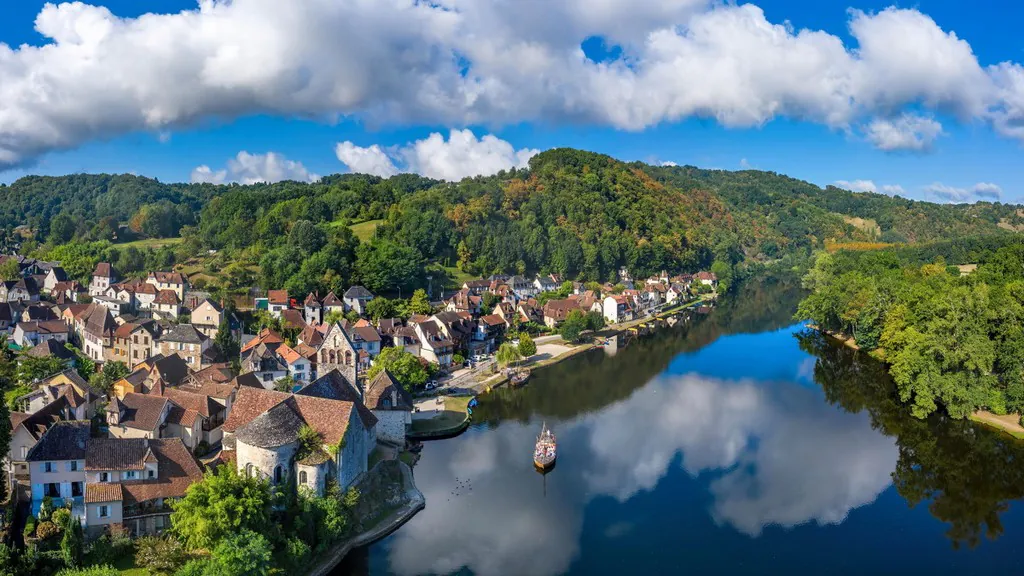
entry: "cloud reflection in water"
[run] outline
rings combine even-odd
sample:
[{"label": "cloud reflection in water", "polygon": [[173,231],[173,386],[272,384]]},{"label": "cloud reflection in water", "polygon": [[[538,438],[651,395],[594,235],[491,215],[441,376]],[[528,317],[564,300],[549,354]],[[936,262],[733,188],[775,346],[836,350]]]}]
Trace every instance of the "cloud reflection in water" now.
[{"label": "cloud reflection in water", "polygon": [[[794,526],[808,522],[840,524],[851,509],[870,503],[887,487],[898,456],[894,440],[872,430],[866,414],[848,414],[826,404],[819,391],[798,384],[723,380],[691,374],[657,378],[622,402],[572,421],[554,424],[562,446],[559,468],[548,477],[546,498],[542,495],[541,478],[532,469],[529,458],[539,424],[505,421],[492,430],[473,430],[454,440],[429,443],[415,472],[418,485],[427,497],[427,508],[389,540],[389,569],[398,574],[447,573],[465,568],[482,576],[513,574],[553,575],[566,572],[579,552],[586,504],[602,494],[624,503],[641,491],[653,491],[680,454],[682,467],[690,476],[706,478],[713,502],[708,512],[716,522],[756,538],[766,525]],[[616,528],[604,536],[615,537],[636,531]]]}]

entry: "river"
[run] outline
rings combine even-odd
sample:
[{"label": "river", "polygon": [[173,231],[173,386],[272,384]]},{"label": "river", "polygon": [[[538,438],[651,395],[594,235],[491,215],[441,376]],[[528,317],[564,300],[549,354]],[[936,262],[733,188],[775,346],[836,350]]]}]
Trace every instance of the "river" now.
[{"label": "river", "polygon": [[[794,325],[791,318],[801,294],[795,284],[775,280],[749,284],[721,308],[650,336],[580,355],[537,373],[526,387],[482,396],[473,427],[457,438],[427,443],[414,473],[428,507],[392,536],[350,555],[335,573],[382,575],[446,574],[507,575],[610,574],[1021,574],[1024,522],[1024,444],[974,424],[936,416],[924,422],[910,417],[896,399],[884,369],[875,361]],[[533,470],[531,460],[533,440],[545,421],[560,438],[557,467],[544,477]]]}]

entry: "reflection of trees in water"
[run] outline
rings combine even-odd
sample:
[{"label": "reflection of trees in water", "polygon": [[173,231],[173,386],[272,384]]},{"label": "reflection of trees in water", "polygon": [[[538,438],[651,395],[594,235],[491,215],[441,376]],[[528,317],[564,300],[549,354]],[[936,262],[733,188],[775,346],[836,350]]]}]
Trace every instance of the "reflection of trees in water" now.
[{"label": "reflection of trees in water", "polygon": [[929,509],[933,516],[950,525],[947,535],[955,547],[965,544],[975,547],[983,535],[994,540],[1004,532],[999,516],[1008,509],[1009,502],[1024,497],[1024,444],[1009,437],[965,420],[955,420],[936,414],[926,420],[915,419],[898,399],[893,385],[881,363],[845,347],[836,345],[817,333],[807,332],[797,336],[802,349],[818,358],[815,369],[815,379],[823,388],[829,402],[851,412],[868,411],[874,428],[897,439],[900,456],[892,478],[898,491],[912,507],[930,499]]},{"label": "reflection of trees in water", "polygon": [[663,328],[650,335],[633,339],[612,358],[599,349],[583,353],[560,363],[537,371],[527,386],[521,389],[499,388],[488,395],[474,411],[474,420],[494,426],[500,420],[513,420],[525,422],[535,416],[566,420],[600,409],[629,397],[633,392],[664,371],[672,360],[680,353],[700,350],[727,334],[772,331],[791,325],[793,313],[804,294],[796,279],[766,278],[745,283],[709,315],[688,314],[689,320],[671,328]]}]

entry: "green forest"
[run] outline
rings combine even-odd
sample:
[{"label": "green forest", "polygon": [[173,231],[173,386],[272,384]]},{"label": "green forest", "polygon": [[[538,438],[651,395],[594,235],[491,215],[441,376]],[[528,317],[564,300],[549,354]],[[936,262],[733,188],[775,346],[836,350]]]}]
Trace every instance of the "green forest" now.
[{"label": "green forest", "polygon": [[357,282],[386,295],[427,286],[428,275],[436,283],[495,273],[553,272],[574,280],[614,281],[623,265],[637,278],[659,271],[735,270],[768,265],[805,265],[813,252],[829,243],[924,243],[961,236],[1011,235],[1024,221],[1016,207],[1002,204],[944,205],[818,186],[770,172],[702,170],[694,167],[656,167],[572,149],[554,149],[533,157],[528,168],[446,183],[405,173],[388,179],[356,174],[328,176],[315,183],[286,182],[250,185],[168,184],[136,176],[87,175],[24,178],[0,189],[0,227],[5,247],[61,261],[73,276],[83,280],[97,260],[110,260],[125,274],[141,273],[147,269],[177,267],[206,289],[242,293],[251,287],[286,288],[293,294],[342,289]]},{"label": "green forest", "polygon": [[803,283],[811,292],[799,305],[798,318],[811,321],[823,329],[854,338],[856,345],[885,361],[902,400],[911,404],[913,414],[922,418],[942,408],[953,418],[964,418],[979,408],[999,414],[1024,412],[1024,241],[1015,235],[944,242],[921,247],[864,252],[844,251],[818,254]]}]

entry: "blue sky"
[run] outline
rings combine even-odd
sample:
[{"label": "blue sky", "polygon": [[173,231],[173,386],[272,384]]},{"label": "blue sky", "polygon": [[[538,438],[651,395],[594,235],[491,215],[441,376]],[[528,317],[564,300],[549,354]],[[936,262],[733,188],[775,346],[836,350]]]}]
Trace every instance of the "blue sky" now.
[{"label": "blue sky", "polygon": [[[495,60],[480,45],[445,40],[446,15],[431,14],[439,31],[425,39],[418,20],[406,27],[387,10],[401,10],[402,0],[381,0],[373,13],[346,14],[341,2],[317,18],[315,5],[331,3],[311,0],[304,15],[289,14],[263,45],[249,46],[230,37],[236,22],[243,35],[277,23],[268,0],[237,0],[211,39],[198,33],[198,11],[184,28],[172,17],[142,16],[143,11],[166,15],[197,8],[195,0],[93,1],[123,20],[109,21],[62,7],[50,11],[45,36],[33,28],[44,2],[23,0],[4,7],[0,36],[19,65],[6,65],[0,51],[0,183],[26,175],[83,172],[132,172],[169,181],[188,181],[197,167],[205,165],[215,181],[314,177],[348,170],[335,146],[349,141],[351,167],[388,173],[409,169],[449,178],[523,162],[534,151],[563,145],[603,152],[622,159],[689,164],[711,168],[772,170],[819,183],[869,181],[874,189],[898,185],[907,197],[974,201],[979,182],[999,187],[1002,201],[1024,201],[1024,134],[1024,41],[1016,29],[1024,16],[1020,2],[990,2],[965,9],[962,2],[921,0],[892,15],[891,27],[877,17],[893,3],[761,0],[755,3],[769,24],[789,26],[792,46],[776,58],[730,79],[716,78],[728,55],[697,33],[735,35],[726,25],[739,20],[760,22],[760,13],[702,0],[665,0],[659,5],[612,14],[608,23],[571,7],[577,0],[551,1],[566,7],[548,20],[562,19],[570,46],[529,22],[509,32],[502,44],[525,39],[561,58],[582,44],[588,70],[570,71],[556,61],[542,70],[520,52]],[[429,91],[417,82],[444,78],[452,53],[465,60],[461,67],[493,82],[470,88],[486,95],[470,105],[444,103],[453,95],[408,96]],[[794,72],[812,51],[826,60],[840,42],[845,52],[834,68],[845,84],[856,78],[857,88],[817,91],[800,88],[834,69],[826,62],[819,72]],[[868,126],[909,117],[937,127],[934,132],[911,130],[895,143],[872,140]],[[75,45],[98,29],[105,30],[85,81],[67,70],[83,69]],[[670,49],[679,73],[640,79],[630,77]],[[621,65],[631,85],[624,95],[600,96],[626,83],[604,84],[597,67]],[[461,35],[496,36],[483,7],[467,18]],[[233,49],[239,52],[214,79],[196,79],[203,62]],[[303,87],[325,78],[328,87],[314,95],[299,92],[266,94],[292,81]],[[447,139],[450,130],[469,128],[475,136],[457,148]],[[906,57],[906,68],[888,67],[916,51],[945,57],[934,63]],[[346,22],[364,22],[368,37],[347,44],[332,37],[359,36]],[[883,57],[879,60],[857,50],[870,32]],[[327,33],[319,42],[316,29],[304,35],[302,17],[318,19]],[[642,47],[647,37],[670,30],[659,50]],[[863,11],[866,29],[855,34],[851,9]],[[64,50],[59,59],[35,57],[40,47]],[[546,80],[564,69],[582,80]],[[436,132],[442,135],[432,146],[412,144]],[[28,120],[6,132],[4,118]],[[409,64],[408,45],[424,60]],[[489,95],[490,84],[501,84],[505,94]],[[1010,71],[1004,75],[992,68],[1005,61]],[[687,5],[666,17],[669,4]],[[288,37],[289,20],[296,20],[296,34]],[[16,96],[4,97],[5,79]],[[229,81],[237,92],[219,93]],[[694,41],[689,45],[676,44],[677,36]],[[487,133],[501,141],[482,144]],[[351,86],[355,96],[336,96]],[[40,90],[53,101],[40,103]],[[181,80],[161,84],[179,72]]]}]

